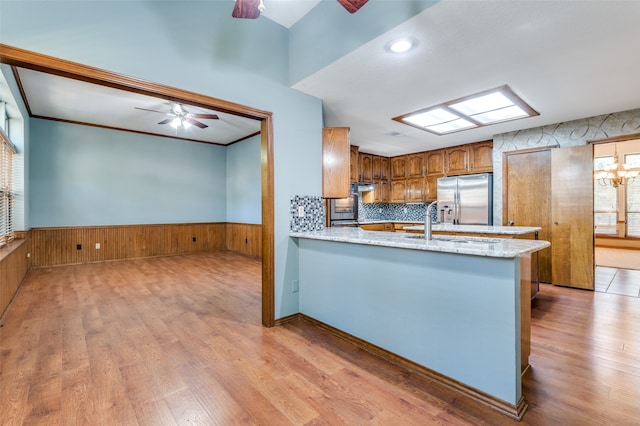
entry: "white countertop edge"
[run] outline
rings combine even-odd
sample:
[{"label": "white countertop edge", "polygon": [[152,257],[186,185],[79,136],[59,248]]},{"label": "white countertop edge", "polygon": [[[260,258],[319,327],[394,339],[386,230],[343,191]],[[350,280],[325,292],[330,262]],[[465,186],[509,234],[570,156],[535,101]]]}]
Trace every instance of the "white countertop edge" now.
[{"label": "white countertop edge", "polygon": [[[432,231],[447,232],[445,231],[455,232],[487,234],[506,235],[521,235],[536,232],[541,230],[541,227],[509,226],[497,226],[475,225],[463,225],[441,224],[433,224]],[[406,230],[411,230],[424,231],[424,224],[420,225],[413,225],[402,227]]]},{"label": "white countertop edge", "polygon": [[323,231],[291,232],[289,237],[378,246],[439,252],[502,258],[513,258],[538,251],[550,246],[550,242],[539,240],[488,238],[466,237],[437,235],[430,241],[420,238],[420,234],[371,231],[367,231],[355,228],[327,228]]}]

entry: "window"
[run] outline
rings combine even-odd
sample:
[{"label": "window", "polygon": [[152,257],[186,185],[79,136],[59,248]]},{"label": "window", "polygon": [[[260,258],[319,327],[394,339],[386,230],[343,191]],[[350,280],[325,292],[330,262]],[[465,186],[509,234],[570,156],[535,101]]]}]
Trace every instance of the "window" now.
[{"label": "window", "polygon": [[[594,222],[596,235],[608,235],[617,236],[617,230],[618,212],[617,205],[618,200],[617,196],[618,192],[616,188],[610,185],[601,185],[596,181],[594,184]],[[604,166],[611,164],[615,161],[613,156],[594,157],[594,170],[604,170]]]},{"label": "window", "polygon": [[13,239],[13,209],[15,198],[13,191],[13,158],[16,151],[14,147],[5,135],[4,131],[0,131],[0,248]]},{"label": "window", "polygon": [[[631,182],[626,185],[626,237],[640,237],[640,178],[636,178]],[[626,154],[624,162],[635,168],[640,168],[640,153]]]}]

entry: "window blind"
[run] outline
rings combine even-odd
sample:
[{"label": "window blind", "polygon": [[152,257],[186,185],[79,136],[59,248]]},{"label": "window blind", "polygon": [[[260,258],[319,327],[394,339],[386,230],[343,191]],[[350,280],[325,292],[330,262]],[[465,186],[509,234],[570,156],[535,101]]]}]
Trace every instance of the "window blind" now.
[{"label": "window blind", "polygon": [[[640,176],[626,185],[627,198],[626,199],[626,237],[640,237]],[[640,168],[640,154],[627,154],[625,157],[625,162],[635,168]]]},{"label": "window blind", "polygon": [[16,151],[14,147],[5,135],[3,131],[0,131],[0,247],[12,240],[14,236],[13,221],[14,206],[15,198],[13,180],[13,161]]}]

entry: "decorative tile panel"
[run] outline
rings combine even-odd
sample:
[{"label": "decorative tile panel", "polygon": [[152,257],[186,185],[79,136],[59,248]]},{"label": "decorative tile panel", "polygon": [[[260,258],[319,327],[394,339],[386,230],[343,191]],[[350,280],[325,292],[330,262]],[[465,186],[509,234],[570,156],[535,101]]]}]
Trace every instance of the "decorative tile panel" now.
[{"label": "decorative tile panel", "polygon": [[494,201],[494,224],[502,224],[502,167],[503,153],[512,151],[549,146],[553,146],[563,148],[584,145],[590,141],[595,140],[640,133],[640,109],[613,113],[566,122],[495,135],[493,139],[493,161],[494,177],[493,181]]},{"label": "decorative tile panel", "polygon": [[[295,196],[291,198],[290,207],[290,230],[295,232],[310,231],[320,231],[325,229],[326,217],[326,213],[323,198],[319,196]],[[299,207],[303,207],[304,211],[304,217],[299,217],[298,213]]]}]

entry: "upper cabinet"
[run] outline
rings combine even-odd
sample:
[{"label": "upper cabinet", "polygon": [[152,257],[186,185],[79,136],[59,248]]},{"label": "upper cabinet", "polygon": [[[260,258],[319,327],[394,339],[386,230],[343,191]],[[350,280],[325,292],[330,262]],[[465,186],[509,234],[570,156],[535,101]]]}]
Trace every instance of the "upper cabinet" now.
[{"label": "upper cabinet", "polygon": [[493,172],[493,159],[492,152],[493,144],[492,140],[464,145],[458,146],[445,149],[445,174],[450,176],[453,175],[460,175],[472,173]]},{"label": "upper cabinet", "polygon": [[488,141],[471,144],[469,147],[470,167],[470,171],[473,173],[493,172],[493,141]]},{"label": "upper cabinet", "polygon": [[359,163],[360,181],[363,182],[371,182],[373,179],[373,154],[360,153],[359,155],[360,159]]},{"label": "upper cabinet", "polygon": [[350,158],[349,127],[336,127],[334,128],[324,128],[322,136],[322,159],[323,163],[322,184],[322,195],[326,198],[345,198],[349,196],[350,190]]},{"label": "upper cabinet", "polygon": [[398,179],[402,179],[406,178],[405,170],[407,159],[407,155],[399,156],[390,158],[390,172],[392,180]]},{"label": "upper cabinet", "polygon": [[422,177],[424,173],[424,153],[417,153],[413,154],[407,155],[406,167],[405,174],[407,178],[411,178]]},{"label": "upper cabinet", "polygon": [[350,145],[350,182],[358,182],[359,178],[359,155],[358,157],[359,150],[359,146]]},{"label": "upper cabinet", "polygon": [[430,176],[437,175],[444,175],[445,171],[445,150],[443,149],[437,150],[429,151],[425,153],[426,175]]},{"label": "upper cabinet", "polygon": [[445,149],[445,173],[448,175],[455,175],[464,174],[469,171],[469,145],[462,145]]}]

